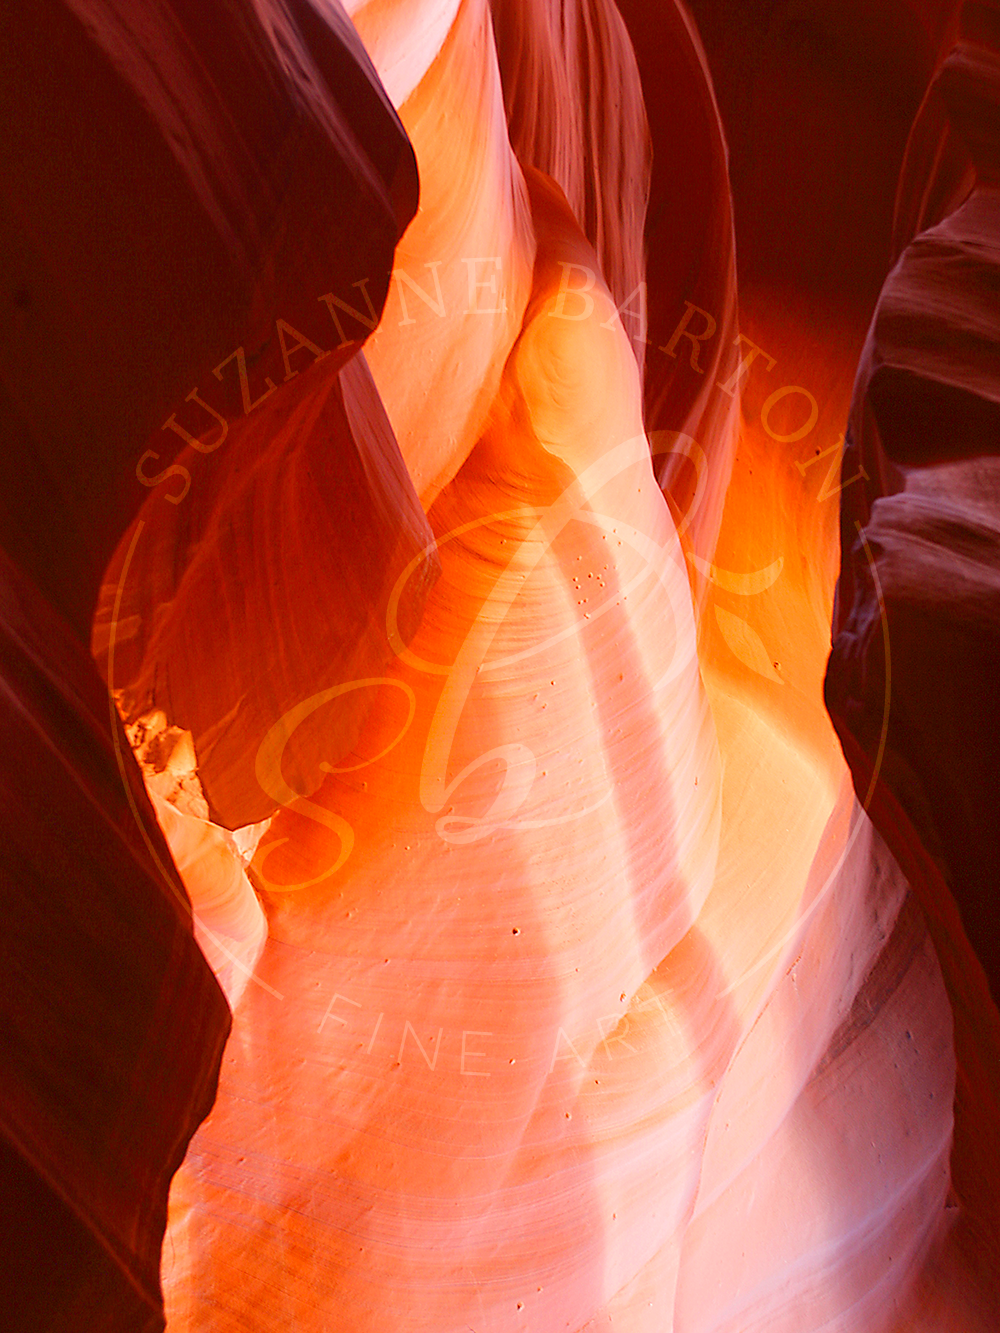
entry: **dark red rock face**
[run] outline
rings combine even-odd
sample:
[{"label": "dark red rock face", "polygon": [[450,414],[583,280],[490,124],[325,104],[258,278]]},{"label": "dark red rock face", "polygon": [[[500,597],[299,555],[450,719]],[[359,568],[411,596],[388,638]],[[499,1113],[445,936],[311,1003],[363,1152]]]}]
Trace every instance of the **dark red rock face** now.
[{"label": "dark red rock face", "polygon": [[5,17],[0,73],[10,110],[0,122],[0,716],[0,1324],[19,1333],[466,1333],[993,1333],[1000,1315],[1000,973],[994,900],[1000,872],[1000,17],[996,0],[350,0],[46,0]]},{"label": "dark red rock face", "polygon": [[0,1282],[11,1329],[162,1327],[159,1263],[169,1183],[191,1134],[210,1108],[229,1019],[226,1004],[192,937],[190,909],[118,720],[87,654],[26,578],[4,557],[2,588],[3,758],[0,776],[4,815],[0,868],[3,907],[2,1128],[4,1246]]},{"label": "dark red rock face", "polygon": [[874,790],[873,816],[920,896],[938,944],[955,1011],[956,1042],[966,1061],[957,1104],[955,1181],[974,1218],[968,1247],[985,1273],[998,1271],[997,1227],[992,1203],[998,1106],[996,998],[1000,993],[996,890],[1000,873],[1000,762],[997,749],[1000,588],[1000,198],[996,188],[1000,158],[1000,12],[990,4],[967,4],[961,8],[957,44],[943,61],[913,130],[899,198],[898,261],[883,287],[860,364],[843,475],[865,470],[867,480],[844,494],[841,528],[842,564],[825,696],[859,789]]},{"label": "dark red rock face", "polygon": [[[128,5],[54,2],[9,11],[0,48],[5,108],[1,135],[4,332],[0,341],[0,483],[3,833],[0,854],[3,917],[0,1085],[3,1242],[0,1263],[0,1322],[12,1330],[151,1330],[164,1326],[159,1270],[169,1185],[193,1132],[212,1105],[230,1010],[193,937],[191,911],[117,715],[88,652],[90,624],[108,561],[148,492],[136,480],[137,461],[152,434],[146,476],[165,471],[183,479],[179,439],[160,424],[216,364],[230,362],[217,402],[235,417],[243,411],[234,347],[257,375],[285,375],[277,316],[306,331],[328,316],[316,299],[368,276],[376,314],[387,290],[393,245],[416,205],[416,178],[406,140],[346,17],[303,4],[264,13],[239,4]],[[383,510],[396,504],[392,458],[365,463]],[[367,557],[356,547],[352,558],[374,571],[394,542],[387,537]],[[329,392],[337,393],[337,369],[355,348],[345,342],[328,361]],[[160,543],[165,579],[178,575],[186,560]],[[358,431],[371,432],[362,393],[355,412]],[[383,513],[395,542],[406,538]]]}]

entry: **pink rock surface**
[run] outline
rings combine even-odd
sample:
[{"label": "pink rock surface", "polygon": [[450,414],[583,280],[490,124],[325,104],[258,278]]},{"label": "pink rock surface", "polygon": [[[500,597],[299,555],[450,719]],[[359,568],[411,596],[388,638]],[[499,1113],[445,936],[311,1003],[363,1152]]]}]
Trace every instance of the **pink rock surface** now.
[{"label": "pink rock surface", "polygon": [[[120,842],[124,790],[155,850],[154,810],[194,910],[135,944],[112,1009],[157,1020],[136,1059],[170,1069],[160,1117],[99,1039],[65,1044],[74,1098],[102,1060],[118,1083],[86,1107],[94,1130],[125,1137],[95,1165],[43,1098],[17,1122],[60,1156],[19,1152],[115,1253],[141,1293],[138,1313],[89,1251],[65,1252],[60,1328],[159,1327],[155,1269],[167,1179],[206,1105],[223,1022],[221,997],[193,952],[197,938],[234,1011],[215,1101],[174,1180],[162,1272],[171,1333],[388,1328],[404,1333],[772,1333],[987,1333],[996,1323],[997,1013],[986,978],[996,833],[991,688],[995,639],[996,17],[993,5],[887,4],[884,32],[856,5],[719,6],[740,28],[702,43],[687,7],[601,0],[370,0],[297,0],[133,8],[79,1],[44,8],[53,66],[22,19],[13,28],[18,119],[5,129],[9,160],[40,162],[8,226],[22,323],[4,355],[1,405],[28,470],[27,505],[3,499],[4,541],[62,612],[93,644],[142,763],[109,795],[111,732],[75,743],[89,706],[44,710],[65,627],[26,653],[17,597],[3,614],[13,745],[6,782],[37,864],[46,773],[58,809],[91,816],[54,840],[81,933],[118,940],[112,883],[128,923],[139,907],[94,832],[101,807]],[[862,358],[839,492],[839,428],[889,230],[892,184],[912,114],[895,230],[900,260],[885,286]],[[781,78],[747,74],[753,110],[745,133],[708,70],[739,31]],[[753,201],[743,157],[727,171],[725,117],[742,151],[758,132],[775,136],[773,176],[806,213]],[[68,272],[84,325],[109,335],[72,347],[58,299]],[[845,536],[827,694],[837,733],[822,705],[840,512]],[[67,507],[36,505],[71,440]],[[84,991],[104,973],[67,946],[59,966]],[[19,1013],[48,1012],[33,953]],[[22,1326],[47,1327],[43,1263]],[[65,357],[65,383],[47,389],[40,348]],[[25,726],[44,755],[18,785]],[[921,106],[920,88],[956,35],[961,41]],[[737,318],[736,241],[752,280]],[[45,147],[77,103],[83,128]],[[885,112],[885,143],[871,149],[870,108]],[[825,268],[846,268],[838,301]],[[822,173],[841,162],[840,194]]]},{"label": "pink rock surface", "polygon": [[[162,425],[212,366],[227,364],[226,409],[242,410],[236,346],[255,372],[284,373],[275,317],[302,318],[295,300],[311,300],[367,267],[382,277],[381,304],[394,241],[415,207],[415,174],[406,140],[346,18],[312,8],[47,2],[5,13],[0,73],[4,94],[0,268],[6,310],[0,348],[0,580],[3,831],[0,867],[4,917],[0,1139],[0,1302],[4,1326],[19,1330],[154,1330],[164,1327],[159,1267],[169,1181],[212,1098],[230,1013],[196,942],[191,909],[109,697],[87,650],[101,582],[115,548],[149,492],[136,479],[162,473],[176,499],[178,437]],[[222,923],[241,933],[248,923],[224,911]],[[218,907],[218,876],[205,894]]]},{"label": "pink rock surface", "polygon": [[[499,81],[484,7],[463,4],[425,75],[387,59],[422,172],[424,214],[397,254],[397,272],[420,276],[424,297],[399,280],[368,358],[434,532],[441,571],[410,643],[390,634],[398,655],[352,751],[331,758],[325,783],[278,813],[259,844],[252,869],[268,914],[268,941],[238,1010],[218,1102],[176,1183],[166,1274],[172,1328],[322,1328],[332,1314],[352,1327],[418,1329],[904,1329],[925,1316],[929,1272],[947,1241],[954,1068],[950,1011],[936,955],[901,871],[851,795],[820,700],[824,607],[808,569],[745,570],[747,546],[798,530],[807,490],[795,469],[730,477],[732,440],[704,453],[718,511],[704,530],[702,658],[684,550],[652,476],[634,355],[598,263],[552,184],[515,162],[496,133]],[[443,264],[472,236],[503,250],[463,308]],[[440,129],[471,68],[476,97],[464,101],[474,195]],[[779,665],[760,657],[765,640],[803,612],[816,618]],[[354,18],[374,53],[395,51],[391,19],[360,9]],[[434,384],[452,366],[454,396],[440,406],[411,390],[423,366]],[[729,611],[725,591],[767,596],[762,614]],[[747,431],[742,456],[765,460],[766,436]],[[431,11],[408,19],[424,35]]]}]

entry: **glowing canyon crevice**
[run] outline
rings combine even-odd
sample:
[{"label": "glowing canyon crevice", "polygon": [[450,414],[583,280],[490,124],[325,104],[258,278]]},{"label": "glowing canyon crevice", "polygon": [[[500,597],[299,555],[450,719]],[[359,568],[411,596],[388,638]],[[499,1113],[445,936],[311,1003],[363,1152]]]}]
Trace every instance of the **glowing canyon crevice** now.
[{"label": "glowing canyon crevice", "polygon": [[991,3],[886,0],[876,21],[860,4],[573,0],[232,0],[44,0],[32,18],[15,6],[3,61],[15,111],[2,132],[9,331],[0,356],[2,575],[0,579],[6,948],[3,1291],[18,1330],[160,1330],[176,1333],[511,1333],[989,1333],[1000,1310],[1000,1023],[993,898],[1000,868],[997,745],[1000,358],[1000,10]]}]

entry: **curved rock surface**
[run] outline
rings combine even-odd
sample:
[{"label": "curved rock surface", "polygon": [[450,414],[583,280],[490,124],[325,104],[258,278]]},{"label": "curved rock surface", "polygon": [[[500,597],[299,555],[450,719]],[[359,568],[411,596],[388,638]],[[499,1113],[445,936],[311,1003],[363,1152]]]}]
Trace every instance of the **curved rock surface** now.
[{"label": "curved rock surface", "polygon": [[[996,298],[1000,258],[1000,13],[993,4],[963,5],[957,45],[944,61],[915,127],[900,203],[900,257],[882,292],[859,371],[844,467],[866,472],[865,483],[843,494],[841,574],[826,695],[859,791],[871,792],[873,814],[921,897],[940,953],[955,1013],[956,1043],[963,1069],[957,1106],[955,1178],[965,1209],[959,1241],[962,1256],[996,1306],[999,1233],[995,1181],[1000,974],[995,925],[997,875],[1000,865],[995,679],[998,668],[998,446],[1000,442],[1000,311]],[[934,164],[926,179],[919,175],[920,162]]]},{"label": "curved rock surface", "polygon": [[[382,305],[394,243],[417,203],[412,153],[352,28],[340,11],[308,4],[253,6],[46,0],[6,12],[0,62],[5,114],[0,129],[3,334],[0,338],[0,584],[3,831],[0,872],[4,916],[0,1141],[0,1296],[5,1326],[19,1330],[154,1330],[164,1327],[159,1265],[169,1183],[194,1129],[211,1104],[230,1015],[195,941],[190,907],[108,693],[87,650],[105,568],[150,489],[163,484],[174,502],[191,475],[175,459],[186,426],[195,452],[214,450],[220,423],[189,425],[193,385],[219,365],[217,410],[238,417],[245,407],[240,371],[280,377],[289,369],[277,317],[307,330],[319,296],[372,272],[372,299]],[[212,921],[250,939],[261,910],[248,886],[242,914],[223,909]],[[213,858],[200,854],[183,865],[190,884]],[[219,875],[211,874],[206,897],[220,908]],[[229,951],[212,957],[222,970],[235,956]]]},{"label": "curved rock surface", "polygon": [[[4,540],[81,635],[89,629],[147,783],[123,753],[125,786],[109,791],[118,725],[91,727],[101,685],[71,686],[80,652],[15,570],[4,581],[4,679],[15,743],[4,762],[21,846],[73,893],[66,919],[105,950],[65,950],[54,991],[39,985],[42,926],[12,937],[25,995],[16,1014],[44,1012],[94,988],[140,1046],[136,1064],[109,1058],[95,1003],[68,1059],[49,1060],[119,1155],[90,1154],[52,1117],[62,1176],[34,1174],[35,1202],[53,1183],[142,1291],[137,1309],[86,1246],[66,1253],[62,1327],[159,1327],[155,1267],[167,1179],[208,1100],[223,1011],[180,905],[103,991],[107,950],[147,904],[106,852],[126,844],[143,888],[154,810],[194,909],[194,932],[234,1011],[215,1101],[174,1180],[162,1271],[171,1333],[392,1328],[403,1333],[668,1333],[988,1333],[996,1322],[996,1013],[984,972],[994,751],[970,707],[992,663],[995,190],[994,6],[898,0],[878,31],[862,5],[726,3],[754,50],[793,56],[786,84],[748,73],[752,130],[741,138],[738,88],[711,89],[719,31],[701,41],[687,8],[600,0],[408,0],[340,6],[333,0],[132,7],[47,4],[55,75],[20,24],[19,104],[54,98],[5,130],[11,162],[41,151],[67,98],[110,127],[103,152],[71,132],[9,219],[22,340],[4,349],[1,402],[39,498],[68,438],[80,449],[62,484],[73,505],[43,504],[54,538],[3,490]],[[882,295],[862,365],[839,489],[840,427],[889,228],[891,189],[913,114],[894,235],[902,256]],[[792,204],[748,213],[747,141],[771,131]],[[76,261],[78,306],[109,341],[70,350],[53,293]],[[47,864],[37,822],[47,781],[70,818]],[[158,1059],[172,1070],[159,1119],[134,1083]],[[887,127],[879,153],[853,152],[837,125],[863,132],[874,106]],[[845,541],[825,714],[823,691],[841,508]],[[38,351],[48,339],[67,356],[66,384],[47,394]],[[22,1326],[50,1327],[41,1262]],[[839,109],[808,162],[796,145],[826,106]],[[822,174],[835,161],[865,204],[854,212]],[[737,323],[734,231],[751,281]],[[737,132],[735,218],[722,129]],[[939,46],[962,42],[920,104]],[[115,244],[86,248],[97,215]],[[833,300],[830,252],[849,273]],[[22,1130],[48,1123],[22,1098]],[[109,1075],[88,1104],[86,1069]],[[824,255],[821,222],[845,224]],[[170,1048],[163,1010],[180,990]]]},{"label": "curved rock surface", "polygon": [[[574,143],[572,116],[544,143],[520,100],[552,19],[543,10],[512,51],[498,11],[499,60],[485,4],[464,2],[452,15],[357,10],[353,17],[396,95],[423,174],[423,210],[397,254],[397,278],[368,360],[426,511],[441,572],[410,642],[397,631],[397,603],[427,557],[412,558],[383,609],[395,658],[349,751],[331,731],[326,780],[302,795],[292,788],[258,843],[250,871],[267,913],[268,936],[238,1008],[218,1101],[175,1184],[166,1272],[171,1328],[322,1328],[333,1312],[354,1327],[417,1329],[864,1330],[936,1327],[935,1301],[955,1327],[976,1325],[968,1282],[950,1303],[938,1276],[954,1216],[949,1186],[956,1070],[948,999],[926,925],[897,863],[851,794],[820,697],[829,586],[787,549],[801,535],[827,565],[835,530],[812,516],[805,470],[773,457],[779,417],[745,425],[734,465],[731,411],[705,392],[703,467],[715,514],[686,548],[656,485],[642,426],[642,391],[620,294],[599,279],[609,241],[585,203],[610,167],[596,147],[587,186],[575,201],[505,146],[501,88],[523,152],[558,176],[559,142]],[[673,376],[656,410],[693,413],[689,382]],[[732,321],[732,256],[723,248],[714,277]],[[639,72],[613,59],[591,75],[599,89]],[[258,774],[284,770],[281,744],[258,750]],[[472,239],[490,259],[449,272]],[[414,392],[420,379],[452,389],[446,399]],[[588,92],[574,68],[562,68],[570,92]],[[703,124],[715,104],[702,85]]]}]

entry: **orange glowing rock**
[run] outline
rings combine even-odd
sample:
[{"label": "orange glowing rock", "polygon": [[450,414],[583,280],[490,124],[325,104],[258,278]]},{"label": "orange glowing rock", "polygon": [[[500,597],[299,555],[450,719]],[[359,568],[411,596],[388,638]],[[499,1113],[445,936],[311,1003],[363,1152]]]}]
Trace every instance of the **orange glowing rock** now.
[{"label": "orange glowing rock", "polygon": [[[634,339],[602,274],[601,244],[627,268],[628,245],[584,237],[558,184],[531,166],[547,152],[505,66],[507,111],[522,165],[506,145],[487,7],[466,2],[452,9],[354,13],[415,144],[424,187],[422,211],[400,249],[386,315],[370,345],[370,366],[434,534],[379,607],[396,660],[360,685],[371,699],[351,748],[331,742],[324,780],[299,793],[284,778],[285,747],[309,712],[308,698],[257,749],[256,778],[282,805],[260,840],[251,871],[267,913],[268,937],[238,1007],[218,1101],[175,1184],[165,1271],[171,1329],[357,1328],[582,1330],[911,1329],[942,1293],[924,1279],[946,1242],[955,1061],[948,1001],[935,952],[900,869],[852,795],[821,697],[835,536],[834,507],[817,508],[807,467],[775,454],[773,440],[802,438],[774,406],[744,431],[733,471],[732,410],[664,388],[708,437],[686,505],[706,502],[700,525],[685,524],[681,469],[672,511],[654,481]],[[398,630],[398,601],[432,555],[441,565],[412,638]],[[525,80],[547,18],[528,40],[498,12],[501,52]],[[732,254],[722,252],[719,320],[732,332]],[[808,539],[816,566],[791,558],[794,539]],[[637,92],[637,71],[611,61],[610,68]],[[837,393],[851,359],[837,348]]]},{"label": "orange glowing rock", "polygon": [[[154,811],[194,910],[193,930],[234,1012],[216,1100],[174,1181],[162,1270],[170,1333],[375,1333],[749,1333],[988,1333],[996,1316],[996,1008],[949,891],[954,888],[984,957],[990,879],[967,851],[996,852],[986,792],[996,746],[954,702],[931,714],[919,639],[955,618],[994,643],[996,423],[996,5],[965,5],[959,47],[919,115],[902,179],[898,265],[883,292],[862,364],[843,474],[841,432],[868,311],[857,291],[813,314],[816,249],[796,250],[786,291],[759,258],[797,239],[795,216],[747,247],[758,266],[738,324],[733,211],[722,122],[700,36],[680,0],[374,0],[342,10],[336,0],[154,7],[131,27],[118,0],[67,0],[77,88],[96,61],[118,137],[147,146],[158,203],[177,289],[156,287],[151,236],[113,172],[100,177],[135,246],[84,286],[94,322],[121,298],[119,377],[82,351],[51,403],[29,376],[21,413],[129,448],[129,504],[105,504],[67,612],[86,625],[104,573],[92,644],[121,707],[150,798],[135,818],[155,855]],[[86,395],[156,360],[133,345],[148,299],[168,331],[163,357],[122,423]],[[950,631],[934,643],[939,676],[980,697],[985,650]],[[928,3],[891,7],[927,52],[950,26]],[[155,1324],[155,1224],[146,1225],[137,1271]],[[70,206],[52,222],[63,259],[79,254],[81,224]],[[823,696],[841,513],[844,542],[826,715]],[[180,1092],[175,1153],[205,1104]],[[2,605],[4,635],[22,651],[16,598]],[[202,311],[193,272],[214,274]],[[966,727],[957,753],[945,733],[957,715]],[[899,692],[889,700],[889,630]],[[198,963],[186,917],[176,933]]]},{"label": "orange glowing rock", "polygon": [[[229,1080],[176,1192],[169,1297],[178,1328],[239,1317],[240,1302],[263,1299],[246,1281],[235,1303],[208,1313],[206,1286],[250,1244],[257,1281],[281,1291],[286,1318],[322,1321],[326,1301],[358,1329],[401,1319],[411,1327],[502,1326],[522,1306],[541,1327],[564,1319],[578,1327],[665,1245],[676,1255],[697,1184],[697,1155],[711,1103],[683,987],[654,969],[688,933],[713,880],[718,825],[718,757],[695,654],[695,626],[683,553],[655,479],[640,417],[638,369],[605,288],[594,282],[587,319],[563,318],[563,265],[596,271],[596,261],[553,185],[528,175],[536,244],[533,292],[485,433],[430,512],[442,568],[417,631],[372,709],[368,730],[319,792],[275,816],[253,863],[266,894],[270,936],[240,1009]],[[285,1211],[307,1196],[315,1203],[288,1223],[308,1265],[254,1237],[264,1195]],[[234,1215],[225,1182],[236,1170],[249,1209]],[[326,820],[325,811],[351,827],[350,854]]]},{"label": "orange glowing rock", "polygon": [[[194,453],[212,452],[221,437],[218,403],[235,418],[243,409],[244,379],[285,374],[279,317],[308,333],[318,297],[367,268],[384,280],[370,292],[380,308],[394,243],[415,207],[416,183],[410,147],[343,13],[229,4],[47,0],[6,13],[0,54],[4,335],[0,343],[0,599],[3,826],[0,878],[5,921],[0,1056],[0,1304],[9,1329],[155,1330],[163,1324],[159,1264],[170,1179],[211,1101],[230,1017],[224,998],[194,940],[191,907],[88,646],[101,579],[149,490],[177,518],[178,485],[192,478],[174,459],[185,427]],[[259,904],[231,872],[222,831],[203,822],[185,870],[216,901],[216,926],[247,944],[263,923]],[[189,417],[204,375],[217,387],[216,416]]]}]

